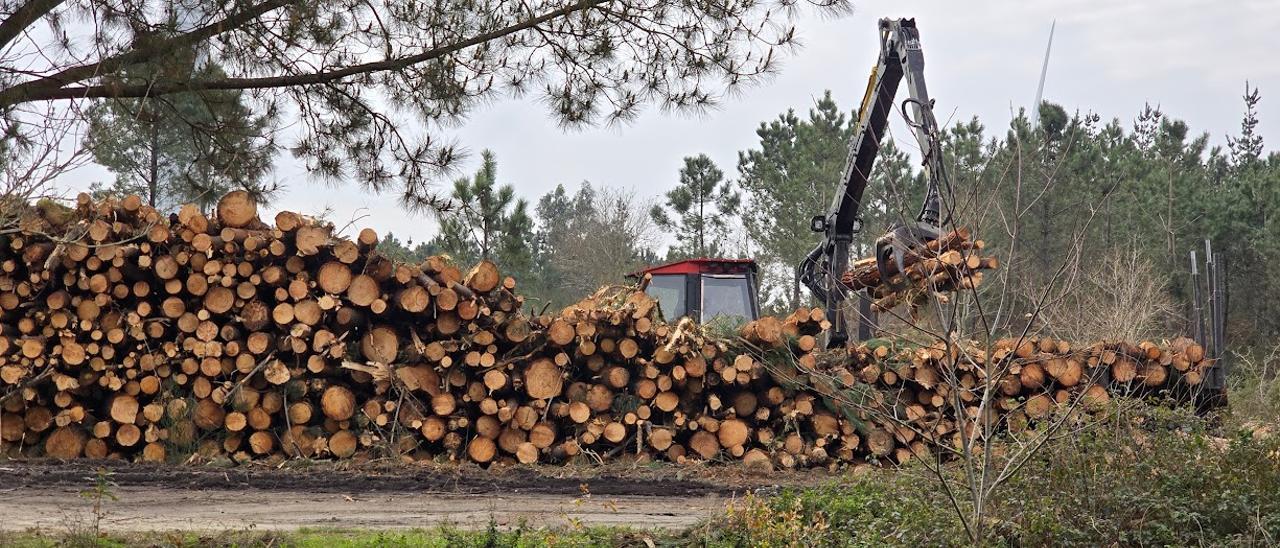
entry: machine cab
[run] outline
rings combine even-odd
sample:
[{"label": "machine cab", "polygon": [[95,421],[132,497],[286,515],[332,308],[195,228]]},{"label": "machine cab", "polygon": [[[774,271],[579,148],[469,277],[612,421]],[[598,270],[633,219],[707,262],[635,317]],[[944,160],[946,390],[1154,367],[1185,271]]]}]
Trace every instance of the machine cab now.
[{"label": "machine cab", "polygon": [[758,291],[758,271],[756,263],[749,259],[711,259],[701,258],[684,260],[653,267],[631,274],[632,278],[652,277],[646,287],[646,293],[658,300],[664,319],[671,321],[687,316],[705,325],[717,320],[739,323],[757,319],[759,314]]}]

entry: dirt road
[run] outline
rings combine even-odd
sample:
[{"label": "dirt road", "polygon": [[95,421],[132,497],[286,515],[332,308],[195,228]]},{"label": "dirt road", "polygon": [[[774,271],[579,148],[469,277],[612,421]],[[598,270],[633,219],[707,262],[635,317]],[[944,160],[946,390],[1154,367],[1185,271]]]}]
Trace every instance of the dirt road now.
[{"label": "dirt road", "polygon": [[[725,499],[715,495],[682,497],[608,496],[579,497],[545,494],[441,494],[405,493],[343,494],[252,490],[180,490],[158,487],[117,488],[118,501],[107,503],[103,529],[110,531],[293,529],[304,527],[330,527],[344,529],[390,529],[429,528],[444,524],[465,528],[487,528],[491,518],[500,527],[515,527],[522,522],[531,527],[582,525],[626,525],[643,528],[684,529],[724,508]],[[0,492],[0,530],[23,530],[33,528],[57,532],[92,519],[90,504],[74,489],[42,490],[23,488]]]},{"label": "dirt road", "polygon": [[107,504],[103,528],[111,531],[287,529],[322,527],[372,529],[427,528],[445,524],[466,528],[486,528],[492,518],[501,527],[587,525],[626,525],[643,528],[683,529],[723,510],[727,502],[746,489],[732,482],[671,479],[666,472],[635,477],[594,473],[583,476],[559,469],[548,472],[517,470],[501,472],[447,468],[403,468],[344,470],[323,466],[301,470],[133,465],[79,462],[70,464],[0,462],[0,530],[46,529],[60,531],[91,519],[90,503],[80,493],[94,485],[99,467],[106,466],[116,500]]}]

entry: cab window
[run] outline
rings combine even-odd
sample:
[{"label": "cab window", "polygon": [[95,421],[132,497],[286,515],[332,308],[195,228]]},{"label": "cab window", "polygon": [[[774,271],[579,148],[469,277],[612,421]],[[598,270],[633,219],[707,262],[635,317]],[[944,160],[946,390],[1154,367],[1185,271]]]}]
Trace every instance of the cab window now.
[{"label": "cab window", "polygon": [[653,275],[646,289],[647,294],[658,300],[663,317],[666,321],[674,321],[687,313],[687,299],[685,283],[685,275],[680,274],[674,275]]},{"label": "cab window", "polygon": [[708,324],[718,319],[735,323],[743,323],[752,318],[751,289],[748,280],[745,276],[717,275],[702,275],[702,318],[701,323]]}]

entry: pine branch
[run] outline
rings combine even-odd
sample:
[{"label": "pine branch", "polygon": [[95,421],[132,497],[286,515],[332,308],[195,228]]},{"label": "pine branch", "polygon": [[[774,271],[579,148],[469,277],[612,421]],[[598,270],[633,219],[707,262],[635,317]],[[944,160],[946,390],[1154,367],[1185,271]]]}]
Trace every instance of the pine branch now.
[{"label": "pine branch", "polygon": [[613,0],[585,0],[512,25],[444,46],[431,49],[418,54],[353,65],[338,69],[298,74],[251,78],[230,78],[182,81],[162,81],[138,84],[110,83],[86,86],[61,87],[66,84],[147,60],[158,53],[198,42],[214,35],[234,29],[271,10],[290,4],[294,0],[271,0],[236,16],[160,43],[152,47],[123,54],[101,62],[66,70],[56,75],[19,85],[0,92],[0,107],[28,102],[111,97],[153,97],[177,93],[210,90],[241,90],[278,88],[331,83],[356,75],[400,70],[534,27],[552,20],[590,9]]},{"label": "pine branch", "polygon": [[0,23],[0,49],[6,47],[15,39],[22,34],[37,20],[45,15],[64,2],[64,0],[32,0],[19,8],[10,16]]},{"label": "pine branch", "polygon": [[[28,102],[79,98],[84,97],[151,97],[165,93],[148,93],[149,84],[129,85],[104,84],[95,86],[67,88],[63,86],[119,70],[126,67],[150,61],[158,56],[189,47],[220,34],[236,30],[267,13],[296,2],[296,0],[269,0],[237,13],[189,32],[95,62],[66,69],[53,75],[22,83],[0,91],[0,108]],[[127,94],[93,93],[89,90],[110,90],[118,87],[137,90]],[[205,88],[210,89],[240,89],[236,88]],[[168,93],[187,90],[177,89]]]}]

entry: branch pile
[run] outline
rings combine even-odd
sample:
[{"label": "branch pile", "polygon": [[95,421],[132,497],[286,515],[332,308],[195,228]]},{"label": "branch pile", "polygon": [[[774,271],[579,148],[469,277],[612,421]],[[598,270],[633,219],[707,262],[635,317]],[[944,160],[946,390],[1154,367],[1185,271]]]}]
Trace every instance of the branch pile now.
[{"label": "branch pile", "polygon": [[[465,271],[438,256],[417,265],[397,264],[376,252],[377,235],[366,229],[354,240],[337,237],[331,224],[283,211],[267,226],[243,192],[224,196],[212,220],[190,205],[168,219],[133,196],[96,202],[83,195],[74,208],[34,207],[17,232],[0,238],[0,454],[180,462],[193,453],[207,459],[360,458],[382,457],[533,463],[585,459],[737,460],[778,467],[833,465],[873,459],[904,460],[931,439],[946,440],[973,422],[966,414],[985,379],[977,355],[875,340],[845,354],[816,353],[818,337],[828,325],[820,310],[800,310],[785,319],[762,318],[725,337],[689,322],[664,323],[655,300],[633,288],[606,288],[556,314],[524,314],[515,281],[486,260]],[[988,359],[1008,365],[992,412],[1031,423],[1074,394],[1101,400],[1112,389],[1193,385],[1209,365],[1195,345],[1096,345],[1081,351],[1040,340],[998,345]],[[1087,385],[1091,372],[1108,371],[1107,384]],[[885,419],[875,409],[898,409],[903,420]]]}]

